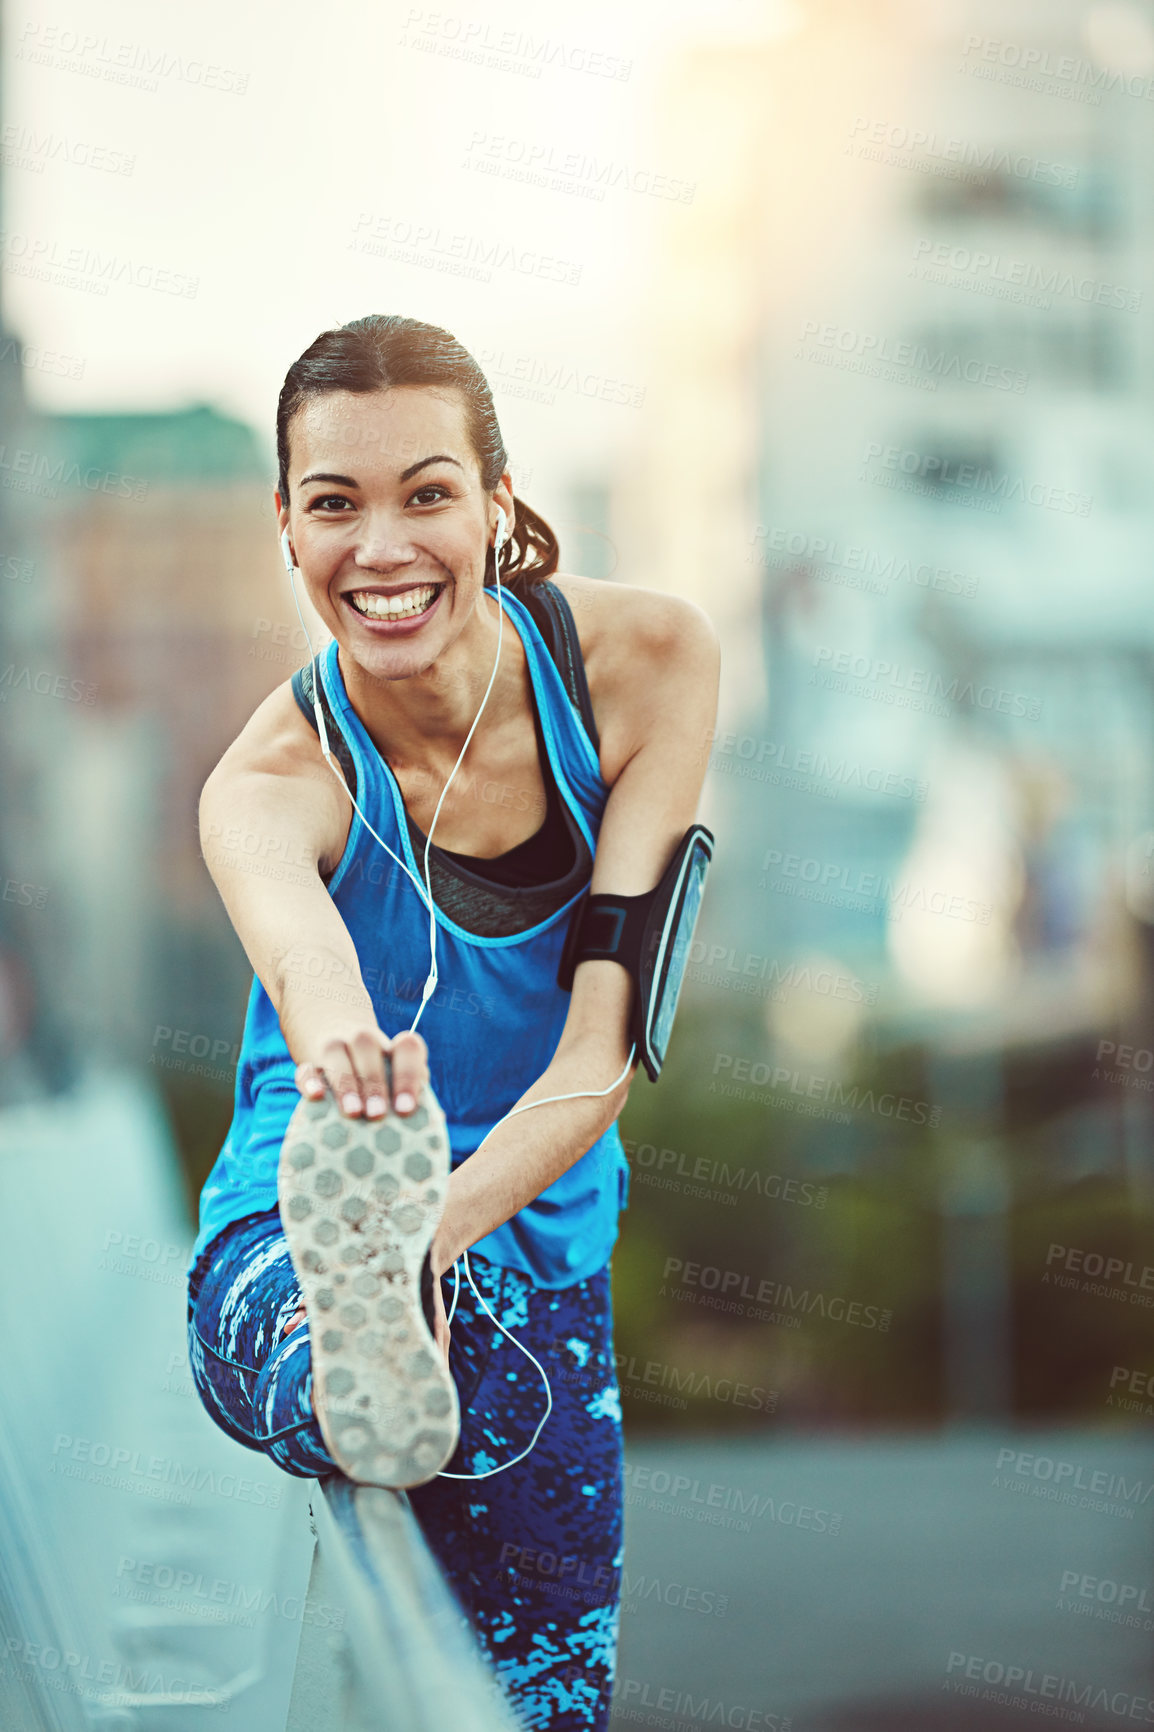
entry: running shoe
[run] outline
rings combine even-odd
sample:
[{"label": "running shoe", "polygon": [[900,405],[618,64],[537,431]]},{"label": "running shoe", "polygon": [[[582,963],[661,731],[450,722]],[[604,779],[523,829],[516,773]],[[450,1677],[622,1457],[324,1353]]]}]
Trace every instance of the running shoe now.
[{"label": "running shoe", "polygon": [[301,1287],[311,1347],[313,1404],[322,1435],[337,1467],[353,1482],[399,1490],[428,1482],[445,1466],[457,1446],[460,1418],[456,1388],[433,1334],[432,1275],[428,1252],[443,1210],[450,1168],[449,1142],[443,1113],[427,1083],[414,1112],[370,1121],[343,1116],[330,1089],[321,1100],[301,1100],[290,1121],[278,1164],[278,1201],[291,1259]]}]

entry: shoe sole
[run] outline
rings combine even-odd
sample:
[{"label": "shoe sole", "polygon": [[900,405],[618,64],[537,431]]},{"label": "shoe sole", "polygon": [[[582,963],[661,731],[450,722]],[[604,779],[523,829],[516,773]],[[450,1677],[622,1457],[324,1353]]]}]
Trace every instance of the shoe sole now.
[{"label": "shoe sole", "polygon": [[421,1299],[421,1269],[444,1208],[451,1154],[443,1113],[427,1084],[413,1113],[372,1121],[343,1116],[330,1090],[321,1101],[301,1100],[290,1119],[278,1165],[278,1201],[290,1256],[301,1287],[310,1342],[314,1410],[328,1450],[342,1473],[357,1483],[399,1490],[431,1481],[453,1455],[461,1421],[456,1388],[427,1321]]}]

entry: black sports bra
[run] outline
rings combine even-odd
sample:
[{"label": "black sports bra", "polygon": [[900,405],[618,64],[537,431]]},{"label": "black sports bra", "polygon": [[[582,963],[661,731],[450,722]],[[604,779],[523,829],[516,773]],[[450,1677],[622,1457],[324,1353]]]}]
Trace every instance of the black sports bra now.
[{"label": "black sports bra", "polygon": [[[587,844],[558,789],[548,755],[534,694],[533,716],[548,807],[543,824],[530,838],[497,856],[486,858],[447,850],[434,843],[429,851],[430,876],[436,905],[467,930],[486,936],[504,936],[529,928],[559,908],[587,881],[593,860]],[[594,747],[599,753],[599,741],[573,614],[560,589],[546,580],[521,597],[539,628]],[[354,762],[322,690],[321,703],[334,754],[355,796],[357,791]],[[292,675],[292,689],[298,706],[315,730],[311,662]],[[419,867],[423,866],[426,837],[406,811],[410,840]]]}]

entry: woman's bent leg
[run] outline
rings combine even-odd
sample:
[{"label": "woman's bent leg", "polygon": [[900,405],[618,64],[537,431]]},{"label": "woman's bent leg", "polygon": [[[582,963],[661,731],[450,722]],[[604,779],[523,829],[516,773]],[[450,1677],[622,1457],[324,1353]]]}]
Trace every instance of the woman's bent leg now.
[{"label": "woman's bent leg", "polygon": [[211,1418],[234,1440],[267,1454],[285,1471],[297,1477],[317,1477],[335,1470],[313,1413],[307,1330],[303,1326],[285,1336],[283,1329],[300,1301],[300,1290],[276,1209],[235,1224],[212,1243],[206,1268],[190,1293],[188,1330],[190,1362],[194,1384]]},{"label": "woman's bent leg", "polygon": [[[620,1398],[613,1355],[609,1268],[565,1290],[538,1289],[527,1276],[473,1258],[476,1284],[500,1320],[538,1359],[549,1376],[554,1406],[535,1446],[525,1460],[485,1479],[438,1479],[407,1493],[415,1513],[525,1727],[556,1732],[601,1732],[607,1726],[616,1659],[623,1552],[623,1459]],[[547,1404],[541,1376],[528,1359],[495,1328],[463,1281],[451,1332],[451,1364],[462,1402],[462,1439],[447,1472],[474,1474],[508,1461],[526,1447]]]}]

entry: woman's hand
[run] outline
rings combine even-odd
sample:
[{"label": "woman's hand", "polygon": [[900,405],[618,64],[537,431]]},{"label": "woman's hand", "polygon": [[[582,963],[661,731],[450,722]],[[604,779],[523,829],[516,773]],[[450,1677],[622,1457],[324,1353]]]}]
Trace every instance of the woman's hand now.
[{"label": "woman's hand", "polygon": [[295,1074],[296,1085],[305,1099],[322,1099],[327,1082],[344,1116],[378,1118],[386,1114],[390,1105],[402,1116],[414,1111],[428,1078],[427,1046],[422,1035],[409,1029],[389,1038],[372,1022],[367,1020],[347,1025],[311,1043],[316,1056],[299,1062]]}]

